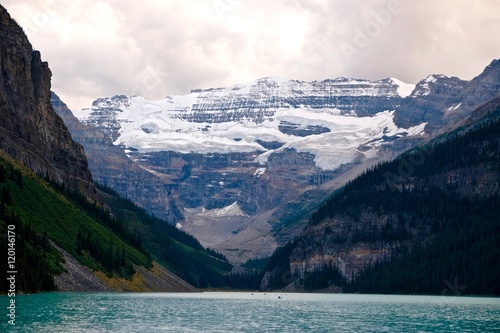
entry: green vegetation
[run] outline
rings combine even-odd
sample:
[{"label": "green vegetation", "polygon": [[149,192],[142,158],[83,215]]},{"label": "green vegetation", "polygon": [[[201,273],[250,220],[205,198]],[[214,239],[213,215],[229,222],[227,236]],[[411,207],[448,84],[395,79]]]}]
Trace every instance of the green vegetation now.
[{"label": "green vegetation", "polygon": [[[62,272],[62,256],[47,242],[50,239],[67,251],[83,264],[94,270],[104,271],[108,276],[114,275],[131,279],[134,264],[152,268],[151,259],[141,247],[138,239],[122,227],[119,233],[120,223],[106,211],[86,201],[83,197],[68,192],[42,179],[21,165],[4,153],[0,153],[0,230],[5,236],[10,225],[15,225],[16,247],[16,264],[19,274],[18,289],[24,292],[34,292],[42,290],[53,290],[55,286],[53,280],[54,275]],[[3,253],[7,253],[7,238],[2,236],[1,245]],[[1,292],[6,292],[3,280]]]},{"label": "green vegetation", "polygon": [[259,258],[257,259],[252,259],[246,260],[248,261],[241,265],[242,267],[251,270],[261,270],[265,269],[268,263],[270,258]]},{"label": "green vegetation", "polygon": [[[305,272],[303,282],[303,289],[307,291],[311,291],[326,288],[332,285],[337,286],[346,286],[347,282],[338,269],[336,265],[326,264],[318,269],[311,272]],[[302,281],[298,281],[299,283]]]},{"label": "green vegetation", "polygon": [[223,255],[210,249],[204,249],[197,239],[167,222],[150,215],[143,209],[126,199],[121,198],[110,188],[98,185],[106,202],[111,208],[114,214],[131,230],[136,230],[143,242],[143,246],[147,249],[153,258],[179,276],[194,286],[200,288],[216,287],[220,288],[228,286],[228,275],[232,268]]},{"label": "green vegetation", "polygon": [[[0,152],[0,233],[7,235],[7,227],[14,224],[16,232],[16,267],[29,267],[29,269],[19,269],[19,290],[30,292],[55,289],[53,277],[63,271],[61,254],[50,245],[49,239],[68,252],[84,265],[94,270],[103,272],[109,277],[113,276],[131,279],[135,272],[134,265],[140,265],[151,269],[153,258],[193,285],[200,288],[215,287],[221,288],[230,285],[232,267],[223,255],[212,250],[203,248],[195,238],[166,222],[151,216],[130,201],[121,198],[109,188],[99,187],[110,210],[89,202],[83,195],[54,182],[40,178],[4,153]],[[7,237],[1,237],[0,246],[7,253]],[[6,292],[6,281],[2,281],[0,292]]]},{"label": "green vegetation", "polygon": [[[434,239],[428,243],[420,243],[410,252],[405,249],[400,249],[389,262],[378,263],[361,274],[345,290],[366,293],[445,294],[454,296],[463,294],[500,295],[500,287],[497,282],[500,278],[500,209],[500,192],[498,188],[500,177],[500,120],[491,120],[470,131],[457,135],[432,147],[433,153],[428,156],[422,164],[412,172],[413,184],[419,181],[423,184],[420,188],[402,192],[393,197],[391,210],[405,212],[407,218],[420,223],[430,229]],[[437,187],[430,183],[433,176],[452,173],[456,181],[445,186]],[[382,201],[389,196],[386,189],[378,191],[374,197],[379,198],[374,207],[389,207]],[[394,172],[394,163],[390,163],[386,166],[381,166],[378,172]],[[415,160],[417,152],[408,152],[404,158]],[[395,181],[396,186],[409,181],[401,177]]]},{"label": "green vegetation", "polygon": [[376,264],[358,276],[353,283],[347,286],[346,291],[350,292],[373,293],[432,294],[440,294],[452,296],[468,295],[500,295],[500,286],[498,282],[500,278],[500,213],[499,209],[500,199],[497,195],[481,202],[470,205],[448,225],[442,231],[438,233],[430,244],[424,247],[418,246],[411,253],[395,255],[389,262]]},{"label": "green vegetation", "polygon": [[276,249],[273,254],[270,258],[264,271],[269,272],[269,285],[268,283],[270,289],[279,289],[284,287],[293,281],[290,270],[290,256],[293,250],[297,247],[298,243],[298,239],[288,243],[283,246]]},{"label": "green vegetation", "polygon": [[[0,211],[0,232],[2,236],[0,239],[0,248],[3,254],[8,257],[2,268],[5,272],[10,271],[18,271],[16,278],[16,287],[25,292],[47,291],[55,289],[54,280],[54,275],[62,272],[62,266],[59,264],[63,256],[50,245],[46,234],[41,235],[33,230],[31,226],[22,222],[18,214],[10,212],[7,205],[11,205],[10,191],[7,187],[3,187],[1,192]],[[0,292],[5,293],[9,288],[8,282],[6,278],[2,278],[0,282]],[[0,183],[5,184],[5,179],[6,173],[4,168],[0,166]],[[29,266],[29,270],[25,269]]]}]

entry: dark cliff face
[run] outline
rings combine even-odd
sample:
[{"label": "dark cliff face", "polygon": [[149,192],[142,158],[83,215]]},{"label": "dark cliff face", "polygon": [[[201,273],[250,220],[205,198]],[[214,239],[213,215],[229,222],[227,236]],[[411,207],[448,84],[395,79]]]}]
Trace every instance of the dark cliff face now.
[{"label": "dark cliff face", "polygon": [[40,52],[34,51],[21,27],[13,20],[5,9],[0,5],[0,148],[6,151],[12,156],[34,171],[72,189],[77,189],[93,201],[99,200],[92,182],[92,178],[82,146],[73,140],[70,133],[62,120],[54,111],[50,101],[51,72],[46,62],[42,62]]},{"label": "dark cliff face", "polygon": [[56,94],[52,92],[51,101],[56,113],[62,118],[72,134],[74,139],[83,145],[89,162],[89,166],[95,180],[100,183],[110,187],[123,196],[129,198],[155,216],[159,216],[173,223],[182,218],[182,212],[178,209],[173,197],[171,183],[168,179],[163,179],[141,168],[128,157],[120,147],[114,146],[109,136],[101,130],[81,124],[66,105]]},{"label": "dark cliff face", "polygon": [[432,75],[418,83],[415,89],[410,97],[403,100],[400,106],[396,109],[395,118],[396,125],[401,126],[414,126],[422,122],[427,122],[426,132],[433,133],[446,126],[456,124],[470,116],[473,111],[483,103],[495,97],[500,94],[500,60],[494,60],[481,74],[469,81],[461,80],[455,77],[447,77],[443,75]]},{"label": "dark cliff face", "polygon": [[432,133],[439,129],[446,123],[445,116],[445,110],[460,105],[463,97],[463,92],[468,83],[455,77],[450,78],[442,75],[435,75],[421,81],[417,84],[416,88],[410,97],[405,99],[396,111],[395,118],[395,123],[399,126],[414,126],[423,122],[427,122],[426,132]]},{"label": "dark cliff face", "polygon": [[461,106],[465,110],[471,110],[477,107],[481,103],[489,100],[499,95],[500,93],[500,59],[492,61],[481,74],[471,80],[464,92],[464,98]]}]

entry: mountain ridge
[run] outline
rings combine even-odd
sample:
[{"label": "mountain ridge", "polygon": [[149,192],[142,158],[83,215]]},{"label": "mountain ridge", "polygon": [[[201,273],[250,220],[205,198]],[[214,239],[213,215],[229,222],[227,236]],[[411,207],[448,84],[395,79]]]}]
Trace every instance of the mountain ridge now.
[{"label": "mountain ridge", "polygon": [[[313,207],[354,176],[352,169],[359,173],[371,165],[393,158],[405,150],[430,140],[444,128],[454,128],[470,114],[474,107],[490,98],[495,91],[500,93],[498,63],[494,61],[481,75],[469,81],[437,74],[430,75],[414,85],[408,85],[393,77],[376,81],[342,78],[307,82],[282,78],[267,77],[223,88],[193,89],[190,94],[170,96],[158,101],[149,101],[142,97],[117,96],[97,99],[90,108],[72,112],[85,125],[103,133],[137,165],[154,175],[167,187],[180,212],[173,224],[180,223],[203,243],[214,247],[235,261],[245,260],[252,256],[268,256],[274,247],[261,246],[264,239],[287,241],[307,222],[307,213],[299,207]],[[218,234],[200,226],[200,217],[188,212],[199,209],[221,209],[236,202],[249,217],[225,222],[217,226]],[[113,175],[109,175],[101,181],[107,185],[115,182]],[[103,160],[93,168],[105,170],[107,163]],[[146,180],[140,187],[144,190],[152,186]],[[241,255],[234,256],[236,244],[241,248]],[[132,190],[126,195],[138,197],[138,193]],[[218,245],[213,243],[214,239],[225,240]],[[472,97],[466,97],[465,90],[472,92]],[[151,209],[144,201],[143,207]],[[254,244],[249,239],[259,240]]]}]

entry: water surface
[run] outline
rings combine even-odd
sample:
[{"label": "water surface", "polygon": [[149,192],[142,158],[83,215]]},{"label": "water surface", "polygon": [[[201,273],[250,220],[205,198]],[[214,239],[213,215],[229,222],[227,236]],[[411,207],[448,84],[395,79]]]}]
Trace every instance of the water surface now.
[{"label": "water surface", "polygon": [[[456,297],[329,294],[241,293],[43,293],[32,295],[21,295],[16,297],[16,326],[7,325],[7,310],[3,310],[3,320],[0,326],[2,332],[141,332],[322,332],[500,332],[500,298],[478,298]],[[2,309],[8,298],[2,295]]]}]

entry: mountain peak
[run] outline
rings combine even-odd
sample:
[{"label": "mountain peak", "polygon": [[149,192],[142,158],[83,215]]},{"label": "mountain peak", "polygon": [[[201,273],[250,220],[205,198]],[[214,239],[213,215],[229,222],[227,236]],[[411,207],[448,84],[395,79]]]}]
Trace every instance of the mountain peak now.
[{"label": "mountain peak", "polygon": [[473,80],[482,79],[487,76],[491,76],[491,79],[495,79],[499,77],[500,75],[500,59],[494,59],[484,70],[480,75],[473,79]]},{"label": "mountain peak", "polygon": [[500,67],[500,59],[495,59],[485,68],[491,68]]},{"label": "mountain peak", "polygon": [[398,91],[399,95],[403,98],[410,96],[414,90],[416,86],[416,84],[412,84],[406,83],[396,78],[392,77],[388,79],[390,80],[390,81],[398,86]]}]

